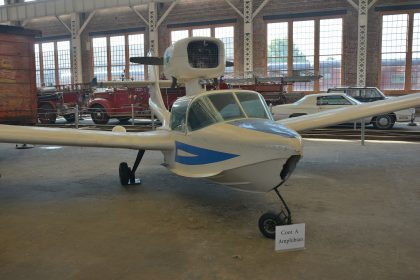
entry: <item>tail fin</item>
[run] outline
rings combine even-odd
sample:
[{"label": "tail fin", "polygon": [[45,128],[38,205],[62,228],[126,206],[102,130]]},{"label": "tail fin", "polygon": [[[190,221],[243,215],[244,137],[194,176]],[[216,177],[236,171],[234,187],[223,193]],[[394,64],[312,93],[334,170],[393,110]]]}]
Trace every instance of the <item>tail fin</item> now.
[{"label": "tail fin", "polygon": [[155,83],[149,86],[150,99],[149,100],[149,106],[152,111],[157,118],[162,122],[162,127],[169,127],[170,112],[166,108],[162,96],[159,83],[159,67],[154,65],[149,65],[148,67],[149,79]]},{"label": "tail fin", "polygon": [[169,123],[170,113],[166,108],[162,97],[159,82],[159,65],[163,65],[163,59],[158,57],[152,57],[150,51],[147,57],[131,57],[129,62],[148,65],[148,70],[149,80],[152,82],[149,86],[149,91],[150,97],[149,102],[149,106],[153,113],[162,123],[162,127],[168,127]]}]

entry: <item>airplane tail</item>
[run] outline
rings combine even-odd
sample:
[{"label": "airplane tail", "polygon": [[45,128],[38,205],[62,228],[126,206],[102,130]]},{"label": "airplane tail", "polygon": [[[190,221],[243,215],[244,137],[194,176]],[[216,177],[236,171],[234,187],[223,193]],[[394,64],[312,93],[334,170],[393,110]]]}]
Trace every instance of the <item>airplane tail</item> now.
[{"label": "airplane tail", "polygon": [[149,78],[148,82],[150,99],[149,97],[149,106],[154,115],[162,122],[162,127],[169,127],[169,122],[170,114],[165,105],[162,96],[160,88],[160,83],[163,82],[159,80],[159,65],[163,65],[163,58],[157,57],[152,56],[151,52],[149,52],[147,57],[131,57],[129,62],[147,65],[148,72]]},{"label": "airplane tail", "polygon": [[149,79],[155,83],[149,85],[149,93],[150,97],[149,102],[149,106],[154,115],[162,122],[162,127],[166,128],[169,126],[169,122],[170,114],[164,103],[161,92],[159,80],[159,66],[153,65],[149,65],[148,67]]}]

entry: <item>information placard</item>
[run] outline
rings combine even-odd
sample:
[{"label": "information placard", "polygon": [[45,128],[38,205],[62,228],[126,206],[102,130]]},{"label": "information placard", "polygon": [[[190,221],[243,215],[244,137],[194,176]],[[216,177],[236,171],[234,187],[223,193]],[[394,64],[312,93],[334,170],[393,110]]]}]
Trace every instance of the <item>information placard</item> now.
[{"label": "information placard", "polygon": [[277,251],[300,250],[305,248],[305,224],[303,223],[301,224],[297,224],[278,226],[276,227],[275,250]]}]

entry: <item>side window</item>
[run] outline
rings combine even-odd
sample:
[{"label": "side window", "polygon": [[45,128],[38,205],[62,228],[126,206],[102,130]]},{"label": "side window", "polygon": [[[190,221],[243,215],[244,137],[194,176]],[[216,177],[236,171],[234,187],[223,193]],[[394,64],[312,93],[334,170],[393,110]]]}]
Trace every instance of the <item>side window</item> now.
[{"label": "side window", "polygon": [[189,102],[189,98],[188,100],[181,100],[174,103],[171,110],[171,129],[175,131],[184,131],[185,129],[186,113],[188,106]]},{"label": "side window", "polygon": [[348,89],[344,92],[347,94],[352,97],[356,97],[356,98],[364,95],[362,94],[361,90],[357,89]]},{"label": "side window", "polygon": [[318,97],[317,100],[317,105],[351,105],[352,103],[348,100],[342,96],[336,95],[338,96],[326,96]]},{"label": "side window", "polygon": [[371,98],[380,99],[382,96],[378,93],[376,89],[365,89],[366,91],[366,96],[367,98]]}]

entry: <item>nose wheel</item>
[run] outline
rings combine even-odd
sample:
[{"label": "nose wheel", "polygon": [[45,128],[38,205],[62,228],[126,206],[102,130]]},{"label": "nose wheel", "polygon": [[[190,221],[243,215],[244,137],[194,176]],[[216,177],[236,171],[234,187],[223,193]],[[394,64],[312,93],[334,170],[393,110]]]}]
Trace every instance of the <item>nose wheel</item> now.
[{"label": "nose wheel", "polygon": [[259,219],[258,224],[260,231],[264,236],[271,239],[275,239],[275,232],[276,226],[286,225],[290,225],[292,222],[291,216],[291,212],[287,204],[281,195],[278,189],[285,181],[282,181],[278,186],[274,188],[274,190],[281,201],[282,205],[282,210],[277,214],[271,212],[267,212],[262,215]]},{"label": "nose wheel", "polygon": [[141,180],[140,179],[135,177],[135,173],[140,163],[145,152],[145,150],[139,150],[135,162],[133,166],[133,168],[130,168],[126,162],[124,162],[120,163],[119,168],[119,177],[121,185],[125,186],[130,185],[140,184]]}]

